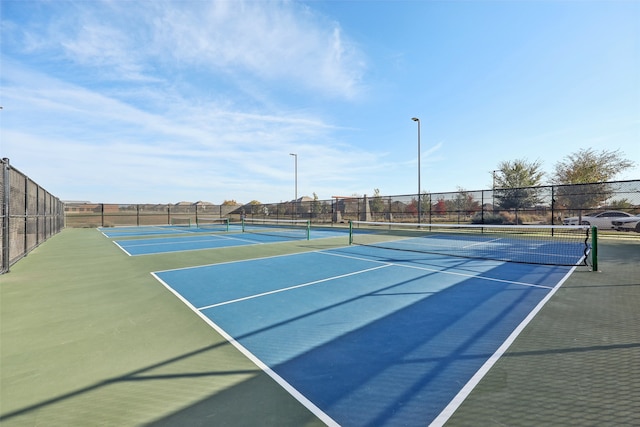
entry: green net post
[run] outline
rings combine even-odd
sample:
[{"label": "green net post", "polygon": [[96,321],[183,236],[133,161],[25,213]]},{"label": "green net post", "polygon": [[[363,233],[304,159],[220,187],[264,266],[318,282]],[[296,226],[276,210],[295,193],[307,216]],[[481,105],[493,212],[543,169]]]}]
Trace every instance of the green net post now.
[{"label": "green net post", "polygon": [[229,230],[229,222],[230,224],[229,218],[225,218],[225,228],[228,233]]},{"label": "green net post", "polygon": [[592,241],[592,248],[591,252],[592,262],[592,271],[596,272],[597,271],[598,271],[598,239],[597,227],[592,225],[591,229]]},{"label": "green net post", "polygon": [[349,244],[350,246],[353,242],[353,224],[351,220],[349,222]]},{"label": "green net post", "polygon": [[241,228],[242,232],[245,232],[245,220],[243,216],[241,219]]},{"label": "green net post", "polygon": [[312,221],[308,220],[306,226],[306,240],[310,240],[310,236],[311,222]]}]

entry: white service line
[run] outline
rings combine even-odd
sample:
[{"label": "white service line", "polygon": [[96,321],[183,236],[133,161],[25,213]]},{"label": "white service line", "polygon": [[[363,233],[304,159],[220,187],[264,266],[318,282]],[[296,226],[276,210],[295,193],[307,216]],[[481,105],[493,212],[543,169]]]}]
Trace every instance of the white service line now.
[{"label": "white service line", "polygon": [[249,296],[210,305],[197,308],[199,310],[203,310],[220,306],[256,298],[268,295],[274,294],[321,283],[338,279],[372,271],[391,266],[393,264],[388,264],[367,269],[349,273],[309,282],[288,287],[265,292]]}]

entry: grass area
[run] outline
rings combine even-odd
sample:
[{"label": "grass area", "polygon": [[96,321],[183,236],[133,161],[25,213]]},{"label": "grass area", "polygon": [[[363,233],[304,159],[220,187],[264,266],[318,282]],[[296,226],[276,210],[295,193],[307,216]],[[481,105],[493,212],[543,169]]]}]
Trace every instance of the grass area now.
[{"label": "grass area", "polygon": [[[322,249],[346,244],[346,236],[339,238],[133,257],[129,257],[95,229],[66,229],[40,246],[0,277],[0,413],[2,426],[143,425],[313,426],[321,422],[206,324],[148,273],[152,271]],[[452,417],[448,425],[640,425],[640,354],[640,271],[636,260],[640,259],[640,240],[601,240],[600,272],[577,271],[563,286]]]}]

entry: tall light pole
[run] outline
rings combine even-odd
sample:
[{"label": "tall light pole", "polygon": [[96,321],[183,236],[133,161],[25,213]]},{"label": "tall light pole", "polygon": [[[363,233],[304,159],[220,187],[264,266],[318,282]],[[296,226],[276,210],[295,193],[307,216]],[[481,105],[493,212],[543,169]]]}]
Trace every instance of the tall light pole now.
[{"label": "tall light pole", "polygon": [[297,176],[297,154],[293,153],[290,153],[291,156],[294,156],[295,160],[295,199],[293,199],[297,202],[298,197],[298,193],[297,186],[298,186],[297,181],[298,181]]},{"label": "tall light pole", "polygon": [[413,117],[412,120],[418,123],[418,158],[417,156],[418,163],[418,223],[422,222],[421,221],[421,215],[422,211],[421,202],[421,175],[420,177],[421,169],[421,158],[420,141],[421,135],[420,122],[420,118]]}]

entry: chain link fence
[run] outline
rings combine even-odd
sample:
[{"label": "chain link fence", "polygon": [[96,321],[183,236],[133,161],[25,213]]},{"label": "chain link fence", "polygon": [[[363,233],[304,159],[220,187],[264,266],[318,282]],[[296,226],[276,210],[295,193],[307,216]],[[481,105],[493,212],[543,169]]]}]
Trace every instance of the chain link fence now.
[{"label": "chain link fence", "polygon": [[0,273],[8,272],[11,265],[12,265],[50,237],[56,234],[64,228],[64,207],[63,203],[24,174],[10,165],[9,158],[1,159],[2,169],[0,176],[0,198],[2,205],[0,235],[2,242],[2,249],[0,253]]},{"label": "chain link fence", "polygon": [[177,219],[183,221],[187,219],[195,224],[202,217],[228,218],[237,222],[241,218],[308,219],[315,225],[339,226],[353,220],[464,224],[539,224],[558,225],[570,217],[579,217],[597,211],[614,210],[636,215],[640,213],[640,180],[516,188],[499,188],[488,190],[447,192],[392,196],[337,197],[330,200],[316,200],[305,198],[294,201],[266,204],[252,204],[233,206],[202,203],[187,203],[154,205],[144,204],[124,205],[112,204],[66,203],[66,226],[71,227],[87,227],[133,225],[153,225],[170,224]]},{"label": "chain link fence", "polygon": [[635,215],[640,214],[640,180],[516,188],[499,188],[488,190],[447,192],[392,196],[337,197],[330,200],[319,200],[304,198],[294,201],[267,204],[217,205],[202,202],[170,204],[111,204],[80,202],[63,203],[24,174],[10,165],[9,159],[1,159],[2,169],[0,176],[0,199],[2,203],[0,238],[2,242],[0,273],[5,273],[16,262],[47,239],[66,227],[97,227],[159,225],[188,220],[195,224],[202,218],[228,218],[236,222],[242,218],[309,219],[314,225],[339,226],[352,220],[388,222],[442,223],[457,224],[561,224],[568,219],[574,222],[583,222],[583,216],[598,211],[613,210]]},{"label": "chain link fence", "polygon": [[347,223],[351,220],[389,222],[467,224],[525,224],[558,225],[568,218],[576,216],[580,217],[589,213],[611,210],[621,211],[633,215],[640,214],[640,180],[516,188],[499,188],[488,190],[430,193],[394,196],[352,197],[342,197],[329,200],[302,200],[278,204],[246,205],[240,208],[240,213],[254,218],[273,217],[310,219],[313,223],[324,224]]},{"label": "chain link fence", "polygon": [[239,206],[234,206],[193,203],[163,204],[110,204],[83,202],[67,202],[65,205],[66,227],[83,228],[125,226],[168,225],[180,220],[182,224],[186,219],[194,224],[203,218],[220,218],[229,217]]}]

